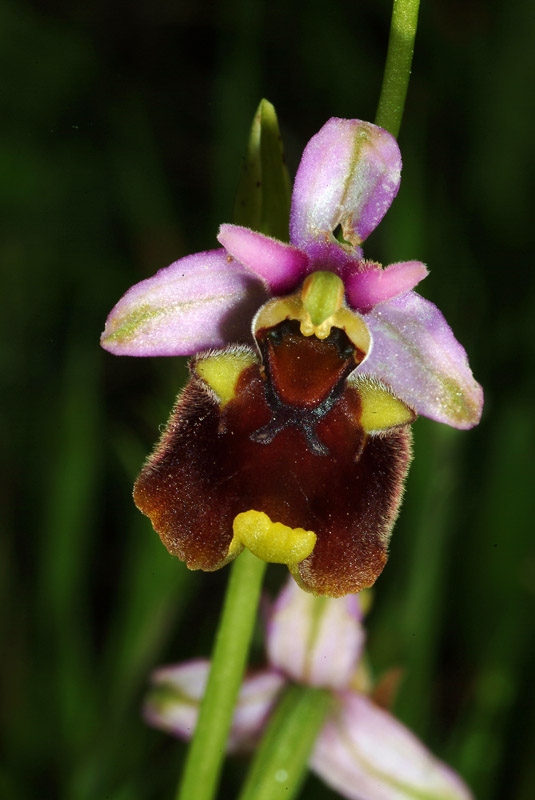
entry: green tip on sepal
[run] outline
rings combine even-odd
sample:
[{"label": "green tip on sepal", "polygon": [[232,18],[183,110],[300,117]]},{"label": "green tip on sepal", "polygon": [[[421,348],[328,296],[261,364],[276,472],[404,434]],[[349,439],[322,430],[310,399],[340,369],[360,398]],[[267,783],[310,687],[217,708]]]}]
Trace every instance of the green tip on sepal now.
[{"label": "green tip on sepal", "polygon": [[255,114],[252,125],[241,177],[236,196],[233,218],[235,224],[244,226],[283,241],[289,241],[289,221],[291,190],[289,175],[285,162],[283,147],[276,114],[274,107],[269,101],[262,99]]}]

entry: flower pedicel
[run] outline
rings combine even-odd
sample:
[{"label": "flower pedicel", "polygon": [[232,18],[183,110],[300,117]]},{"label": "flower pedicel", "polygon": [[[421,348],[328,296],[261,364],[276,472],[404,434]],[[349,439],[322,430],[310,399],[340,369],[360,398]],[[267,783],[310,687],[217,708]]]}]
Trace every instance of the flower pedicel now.
[{"label": "flower pedicel", "polygon": [[[130,289],[109,315],[101,343],[113,353],[131,355],[173,355],[197,353],[190,363],[191,379],[176,404],[162,438],[140,474],[133,493],[137,506],[147,515],[169,551],[195,569],[214,570],[230,561],[246,546],[263,560],[287,564],[300,587],[319,595],[341,596],[372,585],[384,566],[410,460],[410,424],[419,413],[462,429],[478,423],[483,395],[469,368],[466,355],[438,309],[412,290],[428,272],[421,262],[404,262],[385,268],[364,260],[360,244],[381,220],[399,188],[401,161],[396,140],[378,126],[356,120],[331,119],[307,145],[294,183],[289,245],[239,226],[223,225],[218,237],[223,249],[186,257]],[[251,326],[256,348],[243,343]]]}]

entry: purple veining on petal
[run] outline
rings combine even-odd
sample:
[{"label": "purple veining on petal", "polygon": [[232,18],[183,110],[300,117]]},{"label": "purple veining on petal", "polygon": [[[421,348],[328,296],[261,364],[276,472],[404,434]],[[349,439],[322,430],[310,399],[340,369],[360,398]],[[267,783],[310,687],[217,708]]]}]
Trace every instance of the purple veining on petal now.
[{"label": "purple veining on petal", "polygon": [[418,413],[460,429],[469,429],[479,422],[483,404],[483,390],[472,375],[465,350],[455,338],[443,315],[434,304],[411,291],[387,303],[383,303],[364,316],[373,338],[373,348],[362,371],[382,380],[390,386],[396,395],[410,406]]},{"label": "purple veining on petal", "polygon": [[327,784],[349,800],[409,800],[416,797],[424,797],[430,800],[471,800],[472,796],[468,788],[457,774],[434,756],[411,732],[387,712],[377,707],[365,696],[348,691],[338,694],[338,702],[319,735],[309,765]]},{"label": "purple veining on petal", "polygon": [[300,589],[291,578],[278,597],[272,609],[267,628],[267,653],[271,665],[281,670],[293,680],[313,686],[337,689],[347,686],[356,669],[364,645],[365,633],[361,623],[362,615],[359,599],[355,594],[340,598],[318,598]]},{"label": "purple veining on petal", "polygon": [[[205,659],[197,659],[176,665],[161,667],[155,671],[151,677],[151,689],[143,707],[143,717],[148,724],[183,739],[190,739],[195,729],[200,705],[206,686],[210,669],[210,662]],[[270,713],[285,683],[284,677],[274,670],[264,669],[247,676],[242,683],[237,702],[227,745],[228,752],[238,752],[250,751],[258,741]]]},{"label": "purple veining on petal", "polygon": [[428,275],[428,271],[423,263],[416,261],[394,263],[383,269],[377,264],[364,264],[362,268],[345,278],[346,297],[351,306],[361,312],[367,312],[379,304],[390,300],[413,289],[424,278]]},{"label": "purple veining on petal", "polygon": [[217,239],[231,255],[266,282],[274,294],[281,294],[291,291],[306,274],[308,258],[305,253],[294,247],[262,234],[240,226],[225,224],[220,227]]},{"label": "purple veining on petal", "polygon": [[312,241],[334,241],[332,233],[340,224],[345,240],[357,247],[380,222],[397,193],[400,181],[401,159],[397,142],[388,132],[368,122],[331,118],[306,146],[296,177],[292,199],[290,238],[292,243],[306,250]]},{"label": "purple veining on petal", "polygon": [[249,339],[251,321],[259,306],[268,299],[269,293],[258,278],[221,249],[186,256],[129,289],[112,310],[107,320],[101,343],[104,348],[116,355],[145,356],[165,356],[186,355],[241,339]]}]

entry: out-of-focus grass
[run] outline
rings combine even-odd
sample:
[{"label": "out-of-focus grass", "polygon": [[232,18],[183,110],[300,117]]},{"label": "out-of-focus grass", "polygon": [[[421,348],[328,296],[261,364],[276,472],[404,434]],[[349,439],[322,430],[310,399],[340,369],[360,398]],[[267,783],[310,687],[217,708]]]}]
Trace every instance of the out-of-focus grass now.
[{"label": "out-of-focus grass", "polygon": [[[252,113],[262,95],[276,104],[292,173],[307,139],[332,115],[373,118],[383,68],[390,8],[388,2],[319,4],[227,2],[213,12],[188,0],[175,4],[132,4],[128,12],[103,4],[32,4],[11,0],[0,9],[0,50],[6,77],[0,141],[4,331],[0,346],[5,407],[3,504],[4,534],[0,541],[0,629],[3,639],[3,763],[0,769],[0,794],[22,800],[43,796],[74,799],[148,800],[171,793],[185,747],[143,726],[139,709],[148,671],[159,663],[208,653],[225,575],[194,575],[168,556],[129,498],[132,481],[187,374],[183,360],[115,359],[98,349],[98,337],[108,310],[128,286],[184,254],[213,247],[218,223],[229,219]],[[400,140],[404,161],[402,189],[389,215],[366,244],[366,254],[387,261],[421,258],[432,270],[421,291],[444,310],[487,392],[484,422],[473,432],[455,432],[421,419],[415,426],[415,457],[389,563],[377,586],[369,624],[370,657],[377,674],[395,664],[404,670],[395,711],[461,772],[480,798],[527,798],[533,795],[532,721],[527,704],[533,670],[528,634],[533,602],[531,399],[533,279],[527,268],[533,131],[525,101],[530,55],[527,5],[475,4],[423,5],[411,86]],[[305,789],[312,799],[335,796],[312,778]],[[243,771],[239,762],[224,773],[230,795]]]}]

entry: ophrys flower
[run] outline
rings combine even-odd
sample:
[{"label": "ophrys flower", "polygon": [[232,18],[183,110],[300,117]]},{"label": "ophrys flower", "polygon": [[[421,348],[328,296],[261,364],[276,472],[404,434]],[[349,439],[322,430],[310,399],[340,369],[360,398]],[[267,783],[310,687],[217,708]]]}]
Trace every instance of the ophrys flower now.
[{"label": "ophrys flower", "polygon": [[[162,439],[136,483],[135,502],[150,518],[169,550],[193,568],[216,569],[237,555],[244,545],[264,559],[287,563],[302,587],[319,594],[340,595],[371,585],[385,564],[390,533],[397,514],[410,454],[409,424],[418,413],[463,429],[478,422],[482,405],[482,390],[473,378],[464,352],[437,308],[412,290],[428,272],[421,262],[403,262],[386,267],[363,260],[361,244],[383,217],[399,188],[401,161],[397,142],[386,131],[362,121],[331,119],[307,145],[294,183],[289,245],[240,226],[222,225],[218,238],[224,249],[188,256],[131,289],[109,315],[102,344],[117,355],[173,355],[198,353],[191,363],[192,379],[179,399]],[[249,339],[251,327],[258,349],[242,344],[221,350],[205,349]]]}]

